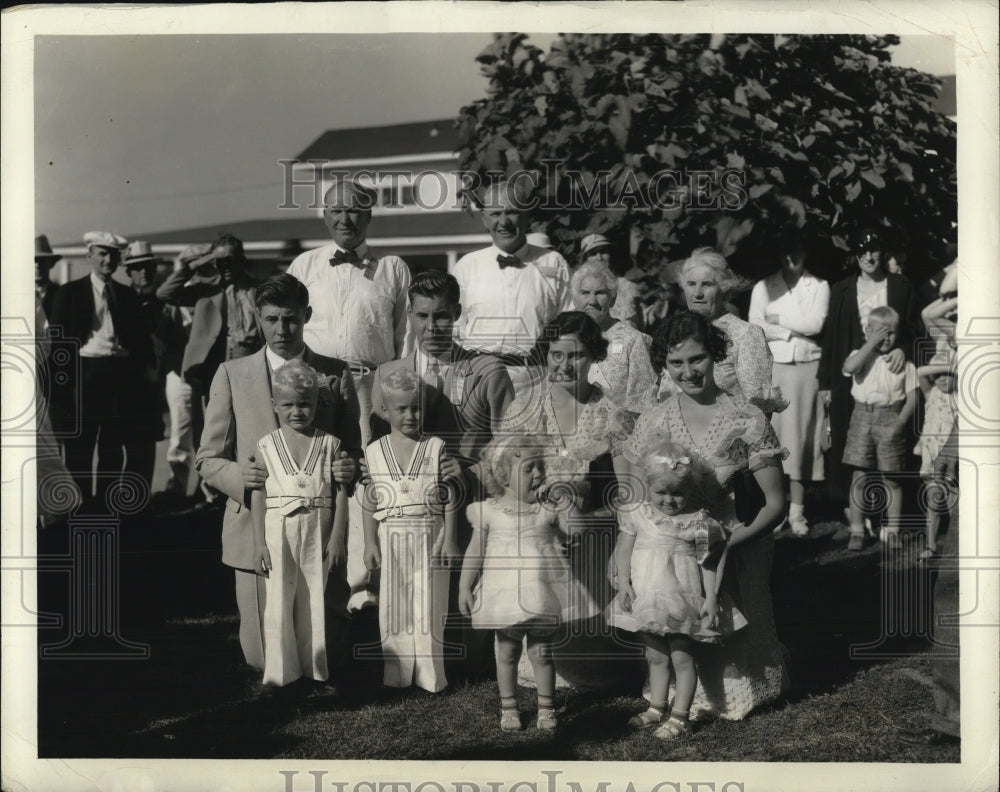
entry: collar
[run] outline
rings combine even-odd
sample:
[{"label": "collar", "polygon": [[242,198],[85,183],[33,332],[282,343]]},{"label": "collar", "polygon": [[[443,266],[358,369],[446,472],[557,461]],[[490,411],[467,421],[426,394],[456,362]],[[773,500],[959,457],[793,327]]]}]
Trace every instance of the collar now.
[{"label": "collar", "polygon": [[[352,251],[358,255],[359,260],[363,261],[368,257],[369,249],[367,242],[363,242]],[[331,241],[331,249],[332,247],[331,258],[333,252],[340,251],[345,253],[350,252],[347,248],[344,248],[335,242]]]},{"label": "collar", "polygon": [[[416,355],[415,362],[418,373],[422,373],[427,370],[431,357],[424,352],[418,342],[415,351]],[[452,366],[456,362],[457,356],[457,347],[454,343],[445,355],[435,358],[440,366]]]},{"label": "collar", "polygon": [[100,279],[92,270],[90,273],[90,280],[92,287],[97,293],[102,294],[105,286],[106,285],[110,287],[110,282],[113,278],[106,282]]},{"label": "collar", "polygon": [[525,263],[528,263],[527,255],[528,255],[530,245],[526,240],[521,247],[512,253],[507,253],[499,249],[495,244],[491,245],[493,259],[495,260],[497,256],[502,255],[508,256],[511,255],[515,256]]},{"label": "collar", "polygon": [[[278,370],[284,363],[288,362],[286,359],[282,358],[270,349],[271,348],[265,345],[265,357],[272,373]],[[303,348],[297,355],[293,356],[293,359],[302,359],[306,350],[304,345]]]}]

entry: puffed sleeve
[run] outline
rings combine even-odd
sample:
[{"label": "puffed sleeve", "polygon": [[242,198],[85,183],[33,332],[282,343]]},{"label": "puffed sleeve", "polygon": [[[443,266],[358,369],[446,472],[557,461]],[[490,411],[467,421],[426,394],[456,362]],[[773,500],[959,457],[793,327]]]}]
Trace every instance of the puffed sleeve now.
[{"label": "puffed sleeve", "polygon": [[500,423],[499,431],[494,434],[532,434],[545,432],[543,414],[541,406],[542,400],[542,393],[536,388],[532,388],[517,395],[507,406]]},{"label": "puffed sleeve", "polygon": [[633,536],[637,535],[638,531],[634,516],[632,510],[618,512],[618,522],[619,530],[623,533],[628,534]]},{"label": "puffed sleeve", "polygon": [[642,414],[634,423],[634,427],[621,445],[620,453],[633,465],[641,465],[646,452],[655,442],[669,440],[669,435],[664,414],[665,403],[661,403]]},{"label": "puffed sleeve", "polygon": [[748,461],[748,468],[752,472],[767,466],[781,466],[781,461],[788,457],[788,451],[780,443],[772,426],[761,412],[760,418],[763,422],[762,429],[753,441],[747,443]]},{"label": "puffed sleeve", "polygon": [[477,501],[468,505],[466,509],[466,516],[471,527],[484,533],[487,529],[486,521],[484,518],[483,509],[484,501]]}]

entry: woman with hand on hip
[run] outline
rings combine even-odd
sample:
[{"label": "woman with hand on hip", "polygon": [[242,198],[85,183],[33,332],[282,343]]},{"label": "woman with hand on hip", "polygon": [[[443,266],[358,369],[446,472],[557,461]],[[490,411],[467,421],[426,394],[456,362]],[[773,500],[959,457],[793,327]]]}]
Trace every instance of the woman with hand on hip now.
[{"label": "woman with hand on hip", "polygon": [[824,406],[819,394],[817,372],[822,351],[818,341],[829,309],[830,289],[826,281],[811,274],[805,267],[805,247],[802,238],[793,238],[780,242],[780,269],[756,284],[751,295],[749,321],[762,329],[773,357],[773,382],[790,404],[787,409],[772,416],[772,425],[780,441],[790,452],[783,469],[790,480],[790,508],[787,522],[796,536],[806,536],[809,528],[803,512],[805,486],[808,482],[824,480],[824,464],[821,444]]}]

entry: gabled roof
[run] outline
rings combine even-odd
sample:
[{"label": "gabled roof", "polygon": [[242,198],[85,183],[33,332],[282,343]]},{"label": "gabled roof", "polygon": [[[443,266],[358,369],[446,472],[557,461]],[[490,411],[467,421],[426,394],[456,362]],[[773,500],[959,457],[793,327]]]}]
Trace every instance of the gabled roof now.
[{"label": "gabled roof", "polygon": [[[294,240],[327,239],[329,234],[322,219],[318,217],[297,217],[290,218],[238,221],[162,232],[131,234],[128,238],[148,241],[154,244],[177,244],[203,241],[210,242],[222,232],[231,233],[245,243]],[[403,237],[481,234],[486,233],[478,218],[466,212],[422,212],[418,214],[389,213],[373,217],[370,228],[370,237]]]},{"label": "gabled roof", "polygon": [[351,160],[406,155],[426,154],[455,151],[458,146],[458,135],[454,125],[454,119],[447,119],[390,125],[331,130],[325,132],[296,157],[300,162],[311,159],[328,160]]}]

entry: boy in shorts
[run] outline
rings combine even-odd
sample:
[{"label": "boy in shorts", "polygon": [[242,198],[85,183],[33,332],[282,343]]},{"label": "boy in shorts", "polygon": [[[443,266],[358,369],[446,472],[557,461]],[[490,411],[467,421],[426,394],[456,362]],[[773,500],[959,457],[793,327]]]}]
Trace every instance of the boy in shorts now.
[{"label": "boy in shorts", "polygon": [[900,547],[899,529],[902,505],[901,487],[892,474],[903,471],[907,449],[906,427],[915,409],[918,385],[915,366],[908,361],[900,374],[891,374],[884,358],[896,347],[899,322],[899,313],[887,306],[877,306],[871,310],[865,330],[866,342],[859,350],[853,350],[844,363],[843,374],[853,378],[851,394],[855,402],[849,425],[843,463],[855,467],[852,478],[849,508],[850,531],[849,550],[862,550],[864,534],[864,494],[870,471],[878,471],[886,490],[886,543],[891,550]]}]

